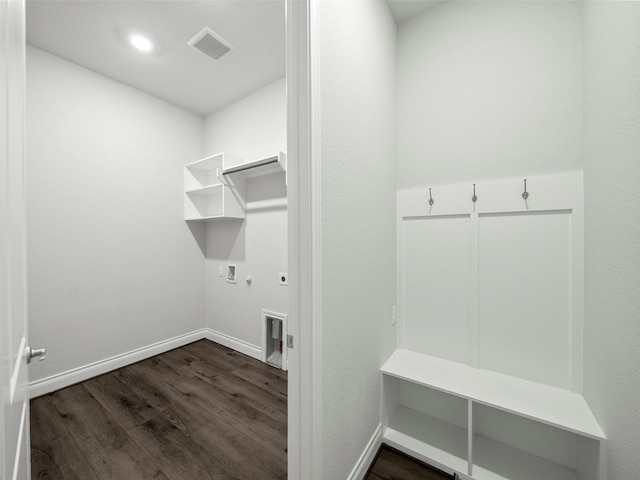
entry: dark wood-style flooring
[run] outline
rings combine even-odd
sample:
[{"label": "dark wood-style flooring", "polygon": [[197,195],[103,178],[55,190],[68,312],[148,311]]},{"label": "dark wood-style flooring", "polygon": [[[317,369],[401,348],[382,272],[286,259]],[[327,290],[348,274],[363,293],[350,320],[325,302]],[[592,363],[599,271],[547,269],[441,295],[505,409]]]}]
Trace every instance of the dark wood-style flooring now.
[{"label": "dark wood-style flooring", "polygon": [[379,450],[374,461],[364,480],[454,480],[455,477],[407,456],[403,453],[393,448],[383,444]]},{"label": "dark wood-style flooring", "polygon": [[[274,480],[287,479],[287,377],[285,372],[207,340],[202,340],[38,398],[31,401],[31,461],[33,480]],[[383,444],[365,480],[449,480],[453,478]]]},{"label": "dark wood-style flooring", "polygon": [[31,400],[32,479],[125,480],[274,480],[287,478],[287,378],[285,372],[209,341],[202,340],[41,397]]}]

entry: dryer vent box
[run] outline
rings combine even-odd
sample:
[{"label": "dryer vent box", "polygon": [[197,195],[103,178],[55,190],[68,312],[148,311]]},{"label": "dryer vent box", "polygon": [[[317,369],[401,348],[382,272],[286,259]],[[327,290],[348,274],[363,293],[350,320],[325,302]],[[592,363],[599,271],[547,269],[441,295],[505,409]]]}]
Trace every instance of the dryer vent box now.
[{"label": "dryer vent box", "polygon": [[206,27],[188,41],[188,45],[215,60],[218,60],[233,50],[233,47],[228,42],[210,28]]},{"label": "dryer vent box", "polygon": [[270,365],[283,370],[287,370],[287,315],[268,311],[263,309],[262,312],[262,360],[266,363]]}]

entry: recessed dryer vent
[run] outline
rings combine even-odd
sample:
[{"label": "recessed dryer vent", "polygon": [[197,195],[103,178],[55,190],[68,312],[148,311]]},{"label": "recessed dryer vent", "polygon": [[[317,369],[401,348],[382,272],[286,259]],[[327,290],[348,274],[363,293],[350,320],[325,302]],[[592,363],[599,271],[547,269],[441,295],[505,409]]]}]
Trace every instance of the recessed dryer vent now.
[{"label": "recessed dryer vent", "polygon": [[209,28],[205,27],[188,42],[188,45],[215,60],[218,60],[233,50],[233,47],[226,40]]},{"label": "recessed dryer vent", "polygon": [[268,364],[287,371],[287,348],[286,344],[287,326],[287,315],[271,312],[266,310],[262,310],[262,360]]}]

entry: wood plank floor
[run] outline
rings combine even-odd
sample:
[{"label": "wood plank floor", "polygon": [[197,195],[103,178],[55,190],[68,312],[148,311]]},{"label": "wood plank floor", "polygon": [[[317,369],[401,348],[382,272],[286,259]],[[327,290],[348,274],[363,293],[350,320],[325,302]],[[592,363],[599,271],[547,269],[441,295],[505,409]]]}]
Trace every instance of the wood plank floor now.
[{"label": "wood plank floor", "polygon": [[410,457],[387,445],[383,444],[379,450],[374,461],[364,480],[454,480],[454,476],[445,473]]},{"label": "wood plank floor", "polygon": [[32,479],[127,480],[274,480],[287,478],[287,378],[284,372],[207,340],[202,340],[41,397],[31,400],[31,433]]},{"label": "wood plank floor", "polygon": [[[287,377],[285,372],[207,340],[202,340],[35,399],[31,401],[31,458],[33,480],[207,480],[275,480],[287,478],[286,434],[287,428]],[[449,480],[453,477],[433,469],[383,444],[365,480]]]}]

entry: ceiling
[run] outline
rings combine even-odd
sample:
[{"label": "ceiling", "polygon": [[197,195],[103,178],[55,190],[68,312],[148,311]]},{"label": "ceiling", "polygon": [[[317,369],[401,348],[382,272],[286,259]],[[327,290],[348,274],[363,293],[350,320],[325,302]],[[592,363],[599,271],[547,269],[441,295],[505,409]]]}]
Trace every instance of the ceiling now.
[{"label": "ceiling", "polygon": [[[172,103],[199,115],[205,116],[285,76],[286,43],[285,20],[285,0],[26,0],[26,20],[27,40],[29,44]],[[189,46],[187,42],[205,27],[209,27],[233,46],[233,51],[216,61]],[[397,24],[437,4],[441,0],[386,0]],[[132,49],[127,38],[133,33],[142,33],[150,37],[157,47],[153,52],[144,54]]]},{"label": "ceiling", "polygon": [[445,0],[387,0],[390,10],[397,24],[399,24],[406,20],[423,12],[443,2]]},{"label": "ceiling", "polygon": [[[175,0],[171,1],[27,0],[26,5],[27,42],[34,46],[160,98],[200,115],[206,115],[276,80],[285,76],[285,0],[213,0],[205,1]],[[233,51],[216,61],[187,45],[187,41],[207,26],[235,47]],[[145,33],[157,46],[153,52],[145,54],[130,48],[127,37],[134,32]]]}]

